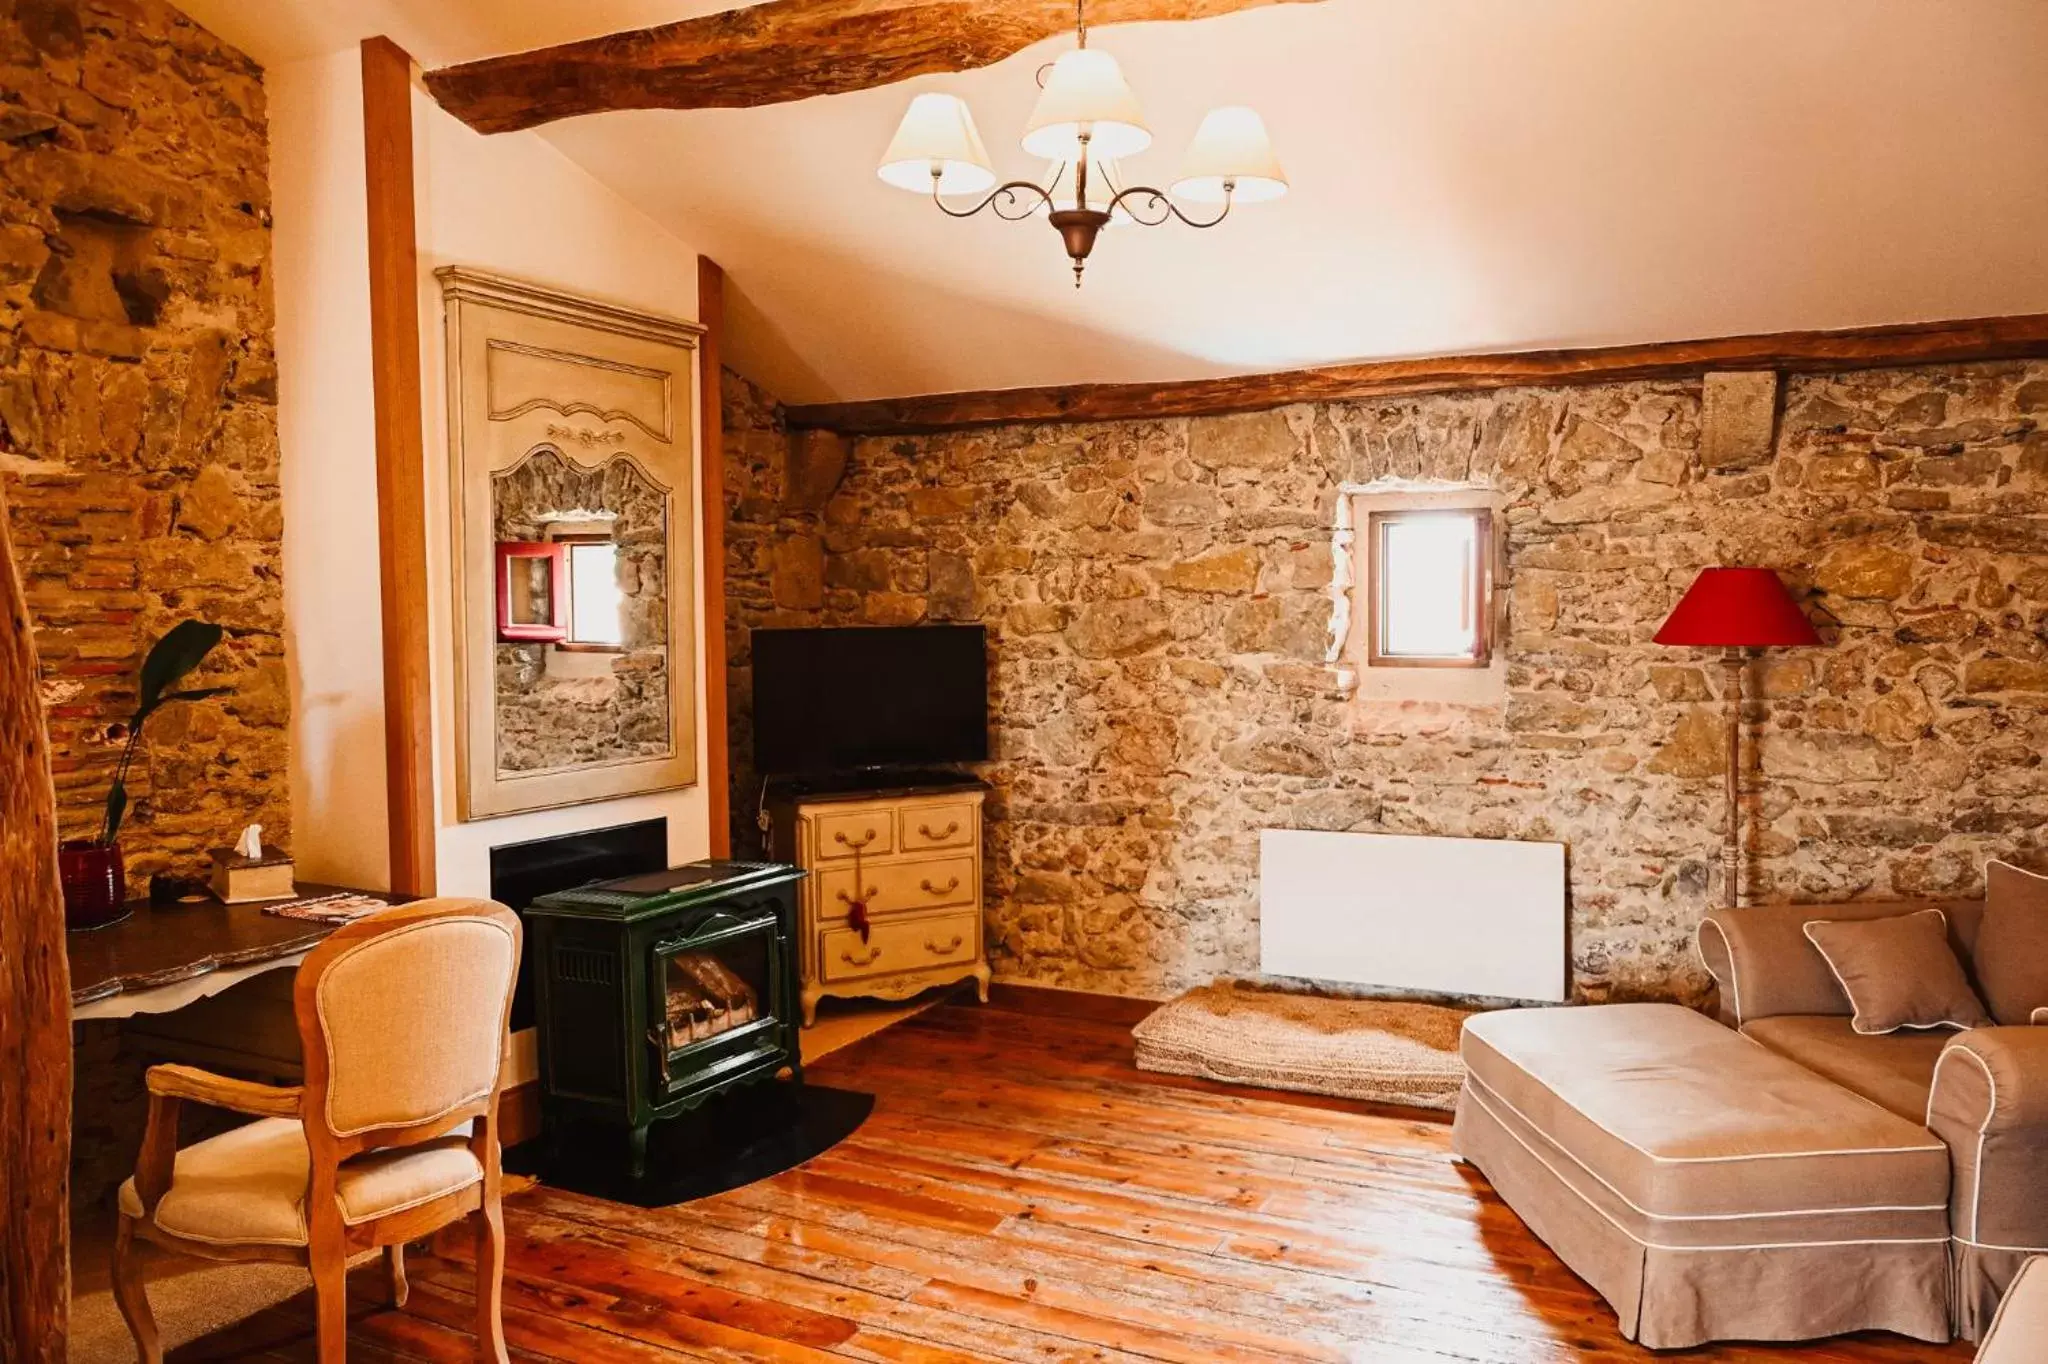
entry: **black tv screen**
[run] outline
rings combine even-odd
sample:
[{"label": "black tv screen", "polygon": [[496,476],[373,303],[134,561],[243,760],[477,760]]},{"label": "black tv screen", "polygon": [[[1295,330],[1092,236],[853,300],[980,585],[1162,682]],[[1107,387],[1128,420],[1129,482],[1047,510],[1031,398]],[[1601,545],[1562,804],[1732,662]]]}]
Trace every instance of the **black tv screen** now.
[{"label": "black tv screen", "polygon": [[756,770],[765,775],[817,774],[875,768],[975,762],[988,758],[986,634],[980,625],[939,626],[753,630],[752,635],[753,708]]}]

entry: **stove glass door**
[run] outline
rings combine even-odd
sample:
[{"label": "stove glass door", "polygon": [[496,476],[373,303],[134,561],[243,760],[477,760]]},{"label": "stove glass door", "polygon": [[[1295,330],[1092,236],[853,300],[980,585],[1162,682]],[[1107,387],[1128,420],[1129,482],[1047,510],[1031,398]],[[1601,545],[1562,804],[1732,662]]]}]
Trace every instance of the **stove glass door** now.
[{"label": "stove glass door", "polygon": [[649,1039],[655,1045],[660,1086],[667,1096],[678,1096],[780,1050],[779,1014],[785,1003],[775,997],[780,948],[773,914],[747,917],[721,909],[703,917],[685,932],[656,943],[653,962],[654,977]]}]

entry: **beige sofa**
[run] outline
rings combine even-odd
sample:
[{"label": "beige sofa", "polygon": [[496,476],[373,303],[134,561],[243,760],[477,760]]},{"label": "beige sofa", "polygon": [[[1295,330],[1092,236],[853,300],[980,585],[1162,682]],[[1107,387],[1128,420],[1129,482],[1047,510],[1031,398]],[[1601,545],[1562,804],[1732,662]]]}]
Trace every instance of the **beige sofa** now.
[{"label": "beige sofa", "polygon": [[1456,1155],[1475,1166],[1535,1234],[1613,1307],[1621,1335],[1652,1349],[1681,1349],[1719,1340],[1803,1340],[1880,1329],[1935,1343],[1949,1341],[1948,1155],[1930,1133],[1685,1007],[1664,1002],[1504,1010],[1475,1015],[1464,1026],[1460,1047],[1467,1071],[1452,1132]]},{"label": "beige sofa", "polygon": [[[1942,1029],[1862,1036],[1850,1030],[1851,1005],[1819,952],[1801,931],[1808,921],[1879,918],[1926,908],[1927,902],[1857,902],[1848,904],[1775,906],[1716,912],[1703,921],[1697,938],[1701,956],[1720,987],[1722,1020],[1744,1036],[1893,1113],[1931,1130],[1949,1151],[1950,1310],[1956,1334],[1975,1341],[1985,1332],[2005,1290],[2029,1255],[2048,1249],[2048,1027],[1986,1027],[1964,1032]],[[1970,962],[1983,907],[1980,901],[1942,901],[1959,960]]]},{"label": "beige sofa", "polygon": [[[1699,951],[1720,985],[1723,1026],[1675,1003],[1502,1010],[1468,1019],[1459,1045],[1466,1070],[1452,1137],[1457,1155],[1477,1167],[1530,1228],[1614,1307],[1622,1334],[1654,1349],[1683,1348],[1717,1340],[1801,1340],[1878,1329],[1929,1341],[1981,1337],[2028,1255],[2048,1246],[2048,1027],[2014,1026],[1856,1034],[1844,989],[1802,928],[1814,920],[1870,919],[1927,909],[1927,904],[1893,902],[1765,907],[1711,914],[1700,926]],[[1959,962],[1972,962],[1982,903],[1942,903]]]},{"label": "beige sofa", "polygon": [[2014,1279],[1977,1356],[1976,1364],[2039,1364],[2048,1358],[2048,1259],[2038,1257],[2026,1262]]}]

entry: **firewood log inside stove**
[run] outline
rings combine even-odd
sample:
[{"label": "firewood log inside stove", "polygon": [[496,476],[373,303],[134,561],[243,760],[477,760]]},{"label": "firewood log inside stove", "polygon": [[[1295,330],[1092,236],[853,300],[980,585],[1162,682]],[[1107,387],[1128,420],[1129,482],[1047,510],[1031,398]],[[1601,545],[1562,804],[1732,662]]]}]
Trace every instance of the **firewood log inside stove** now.
[{"label": "firewood log inside stove", "polygon": [[704,953],[688,953],[669,958],[666,1012],[671,1049],[709,1038],[756,1019],[759,1001],[753,989],[715,957]]},{"label": "firewood log inside stove", "polygon": [[753,990],[720,960],[708,954],[690,954],[677,959],[679,965],[704,988],[708,997],[728,1007],[752,1003],[755,998]]}]

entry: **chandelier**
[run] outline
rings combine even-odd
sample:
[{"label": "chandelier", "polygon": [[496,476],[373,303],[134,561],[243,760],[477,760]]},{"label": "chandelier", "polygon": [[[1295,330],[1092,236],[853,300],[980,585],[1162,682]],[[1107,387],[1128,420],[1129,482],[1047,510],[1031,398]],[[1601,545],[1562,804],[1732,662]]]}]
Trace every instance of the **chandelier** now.
[{"label": "chandelier", "polygon": [[[1083,0],[1076,0],[1077,46],[1040,71],[1041,92],[1021,140],[1025,151],[1048,162],[1043,183],[1018,179],[999,185],[967,103],[957,95],[927,92],[913,98],[877,170],[882,181],[930,197],[947,216],[966,219],[987,210],[1008,221],[1043,215],[1059,233],[1071,260],[1077,289],[1099,233],[1109,225],[1160,226],[1173,219],[1202,230],[1222,223],[1234,204],[1275,200],[1289,187],[1258,112],[1240,105],[1213,109],[1202,120],[1170,192],[1145,185],[1122,185],[1118,163],[1152,144],[1139,103],[1111,53],[1088,46]],[[957,208],[947,196],[982,196]],[[1194,216],[1175,199],[1191,204],[1210,216]]]}]

